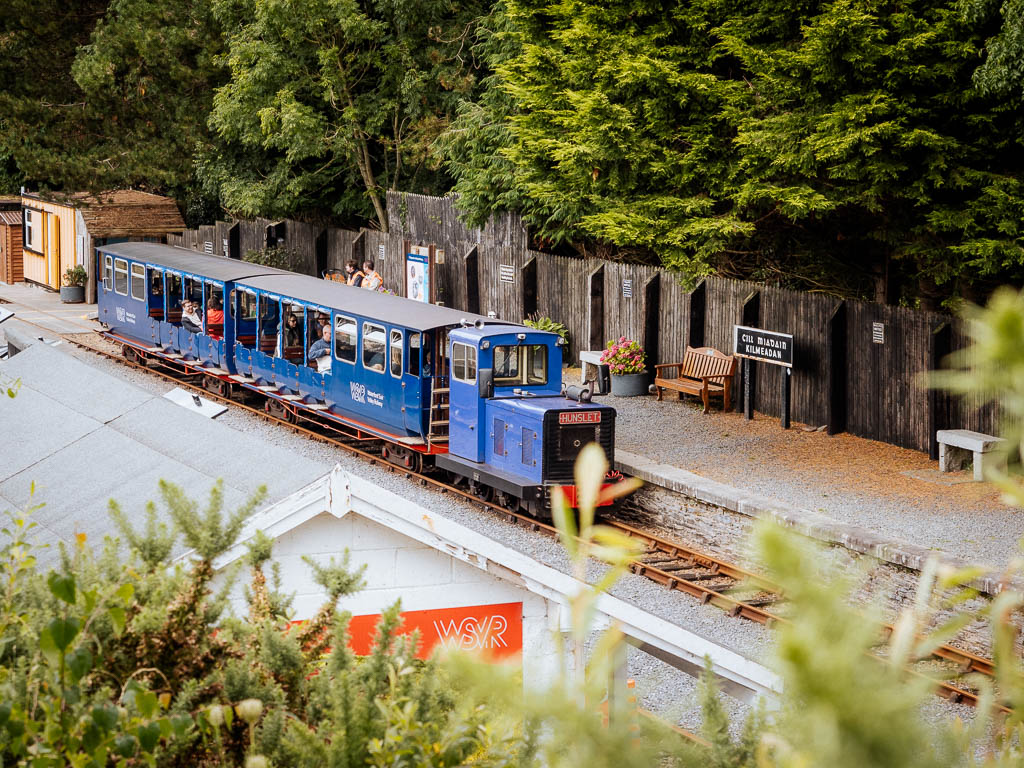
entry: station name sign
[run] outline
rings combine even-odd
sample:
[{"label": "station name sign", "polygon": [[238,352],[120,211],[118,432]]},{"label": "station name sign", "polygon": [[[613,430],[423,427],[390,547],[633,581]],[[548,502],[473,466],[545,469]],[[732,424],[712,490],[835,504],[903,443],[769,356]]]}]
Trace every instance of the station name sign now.
[{"label": "station name sign", "polygon": [[734,355],[740,357],[792,368],[793,363],[793,335],[749,327],[737,325],[734,328]]},{"label": "station name sign", "polygon": [[560,412],[558,417],[560,425],[591,424],[594,423],[600,423],[601,417],[601,411],[594,409],[576,411]]}]

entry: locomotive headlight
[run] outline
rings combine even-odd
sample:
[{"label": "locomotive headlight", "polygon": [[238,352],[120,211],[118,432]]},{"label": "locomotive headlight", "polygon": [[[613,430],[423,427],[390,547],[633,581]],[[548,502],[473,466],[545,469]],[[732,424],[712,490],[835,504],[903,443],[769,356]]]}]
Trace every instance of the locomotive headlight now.
[{"label": "locomotive headlight", "polygon": [[483,340],[482,342],[481,340],[480,348],[484,350],[489,349],[491,345],[489,341],[487,340]]}]

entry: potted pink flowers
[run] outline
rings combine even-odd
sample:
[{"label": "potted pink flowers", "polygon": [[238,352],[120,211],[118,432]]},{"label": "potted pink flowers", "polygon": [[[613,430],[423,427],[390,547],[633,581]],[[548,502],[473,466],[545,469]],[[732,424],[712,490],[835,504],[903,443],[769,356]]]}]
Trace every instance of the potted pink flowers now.
[{"label": "potted pink flowers", "polygon": [[648,377],[646,369],[646,354],[637,342],[622,336],[616,341],[609,341],[606,349],[602,352],[601,363],[608,365],[611,376],[611,394],[622,397],[641,395],[647,393]]}]

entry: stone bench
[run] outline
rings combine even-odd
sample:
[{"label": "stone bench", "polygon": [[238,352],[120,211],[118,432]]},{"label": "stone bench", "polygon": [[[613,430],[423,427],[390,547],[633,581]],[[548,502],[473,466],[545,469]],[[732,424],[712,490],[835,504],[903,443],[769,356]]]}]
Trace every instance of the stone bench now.
[{"label": "stone bench", "polygon": [[983,481],[985,469],[990,466],[1005,467],[1006,457],[996,450],[1005,439],[969,430],[938,430],[936,435],[939,446],[939,467],[941,472],[949,472],[963,469],[968,453],[972,454],[973,462],[973,476],[975,481]]},{"label": "stone bench", "polygon": [[[592,391],[593,394],[608,394],[607,387],[601,385],[605,383],[601,374],[601,368],[604,367],[600,360],[603,350],[595,351],[580,351],[579,356],[581,367],[581,385],[586,386],[589,382],[593,382]],[[592,375],[588,377],[588,373],[592,367],[593,371]]]}]

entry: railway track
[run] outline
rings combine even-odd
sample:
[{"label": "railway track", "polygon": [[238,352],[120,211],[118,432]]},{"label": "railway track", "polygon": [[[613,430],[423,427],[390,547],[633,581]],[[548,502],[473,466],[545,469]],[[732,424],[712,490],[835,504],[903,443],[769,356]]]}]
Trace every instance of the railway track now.
[{"label": "railway track", "polygon": [[[256,394],[210,376],[202,368],[183,361],[166,361],[133,347],[131,356],[118,355],[98,344],[86,344],[79,333],[63,337],[78,347],[202,392],[207,398],[229,404],[313,439],[337,446],[391,472],[400,473],[426,487],[463,498],[516,524],[557,536],[558,530],[552,525],[495,503],[470,491],[427,474],[390,462],[373,449],[383,441],[357,432],[340,428],[338,424],[314,413],[307,415],[297,408],[289,410],[260,408],[232,396],[236,390],[246,396]],[[785,597],[781,590],[758,574],[682,544],[641,530],[619,520],[605,519],[605,523],[643,544],[645,552],[630,565],[632,571],[670,589],[686,593],[706,604],[714,605],[734,616],[769,626],[788,620],[779,611],[785,604]],[[927,673],[911,667],[907,675],[930,679],[938,695],[954,703],[978,705],[979,693],[957,682],[964,674],[973,673],[993,677],[992,661],[949,645],[943,645],[933,651],[930,658],[918,661],[917,665],[930,667]],[[893,627],[884,626],[880,645]],[[996,707],[1007,714],[1010,709],[1000,704]],[[883,659],[882,655],[872,654],[873,658]]]}]

